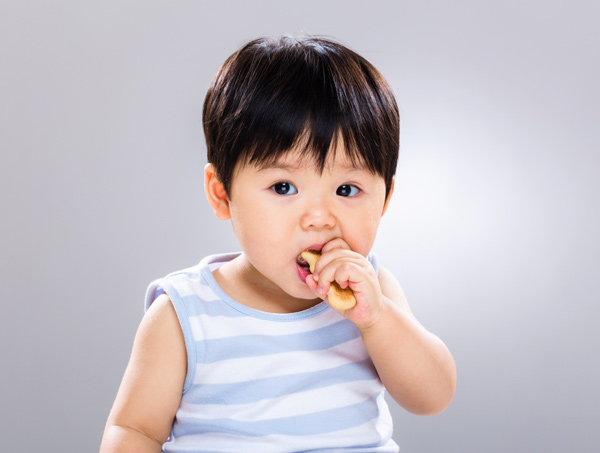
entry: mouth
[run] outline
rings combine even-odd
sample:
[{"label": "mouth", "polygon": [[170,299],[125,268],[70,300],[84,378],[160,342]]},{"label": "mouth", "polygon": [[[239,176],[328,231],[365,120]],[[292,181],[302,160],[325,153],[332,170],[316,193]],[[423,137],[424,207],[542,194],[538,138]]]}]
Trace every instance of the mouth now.
[{"label": "mouth", "polygon": [[299,255],[296,260],[298,265],[302,268],[308,271],[309,271],[310,267],[308,262],[300,255]]},{"label": "mouth", "polygon": [[[296,265],[297,272],[301,280],[305,283],[306,283],[306,278],[307,276],[313,274],[310,270],[310,264],[300,255],[298,255],[298,256],[296,260],[297,267]],[[312,248],[308,249],[308,250],[312,251],[316,251]]]},{"label": "mouth", "polygon": [[314,272],[316,263],[321,255],[321,247],[319,250],[311,249],[309,248],[301,252],[298,256],[296,260],[298,274],[303,282],[306,283],[306,277]]}]

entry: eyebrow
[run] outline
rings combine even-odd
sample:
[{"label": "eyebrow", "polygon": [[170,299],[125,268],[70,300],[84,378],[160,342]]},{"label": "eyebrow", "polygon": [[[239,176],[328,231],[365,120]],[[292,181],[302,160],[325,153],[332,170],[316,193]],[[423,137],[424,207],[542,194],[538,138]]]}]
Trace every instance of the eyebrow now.
[{"label": "eyebrow", "polygon": [[259,171],[262,171],[274,169],[280,169],[289,171],[296,170],[300,169],[302,166],[300,165],[288,164],[276,161],[272,163],[264,163],[259,165],[258,168]]},{"label": "eyebrow", "polygon": [[[280,161],[276,161],[271,163],[264,163],[258,166],[258,171],[277,170],[292,171],[296,171],[306,166],[299,164],[285,163]],[[344,171],[356,171],[363,172],[372,173],[366,165],[362,164],[358,165],[346,164],[338,164],[337,167]],[[320,171],[325,171],[328,167],[327,165],[320,169]]]}]

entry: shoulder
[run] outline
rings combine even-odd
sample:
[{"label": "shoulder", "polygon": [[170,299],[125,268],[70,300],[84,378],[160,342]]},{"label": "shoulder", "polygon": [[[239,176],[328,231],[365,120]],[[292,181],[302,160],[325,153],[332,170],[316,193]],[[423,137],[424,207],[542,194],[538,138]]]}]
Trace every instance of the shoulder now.
[{"label": "shoulder", "polygon": [[167,294],[161,294],[150,306],[144,316],[140,325],[136,339],[143,343],[152,344],[151,350],[156,353],[172,351],[184,349],[184,338],[176,311],[170,299]]},{"label": "shoulder", "polygon": [[166,293],[169,297],[176,308],[178,310],[182,303],[185,304],[185,298],[179,297],[184,294],[195,294],[201,298],[205,296],[212,297],[211,289],[217,286],[213,278],[212,271],[220,266],[229,262],[241,254],[239,252],[210,255],[205,257],[198,264],[171,273],[161,278],[152,281],[147,288],[145,299],[145,310],[148,310],[151,305],[153,305],[160,295]]},{"label": "shoulder", "polygon": [[149,307],[144,316],[142,322],[157,327],[170,324],[174,321],[177,321],[177,317],[175,309],[171,300],[167,294],[163,293],[157,297]]},{"label": "shoulder", "polygon": [[170,299],[167,294],[160,294],[145,313],[137,332],[134,347],[134,351],[146,359],[164,364],[168,363],[172,366],[177,366],[178,369],[187,368],[186,350],[184,337],[177,313]]},{"label": "shoulder", "polygon": [[379,267],[378,278],[383,295],[391,300],[404,310],[412,314],[407,298],[402,287],[397,279],[390,270],[385,267],[380,265]]},{"label": "shoulder", "polygon": [[176,383],[178,388],[183,384],[187,371],[187,357],[184,337],[175,308],[167,295],[162,293],[149,308],[142,319],[135,338],[132,356],[132,363],[156,376],[160,375],[165,382]]}]

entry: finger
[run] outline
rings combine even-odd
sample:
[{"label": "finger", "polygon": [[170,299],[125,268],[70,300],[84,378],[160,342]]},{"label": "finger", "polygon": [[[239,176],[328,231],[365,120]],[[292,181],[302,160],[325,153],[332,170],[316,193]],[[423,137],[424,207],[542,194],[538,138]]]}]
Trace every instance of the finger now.
[{"label": "finger", "polygon": [[331,282],[335,281],[343,287],[346,287],[349,280],[353,281],[348,277],[353,276],[358,276],[362,270],[363,275],[369,271],[362,265],[361,259],[353,257],[343,257],[345,258],[336,259],[330,262],[324,267],[322,269],[318,275],[318,284],[320,288],[327,290]]},{"label": "finger", "polygon": [[338,266],[335,271],[333,278],[342,288],[348,287],[349,282],[357,282],[365,279],[365,272],[360,266],[350,262],[345,262]]},{"label": "finger", "polygon": [[340,238],[336,238],[326,243],[323,247],[321,251],[322,255],[332,250],[337,249],[351,250],[350,246],[342,239]]},{"label": "finger", "polygon": [[325,269],[331,266],[338,266],[340,261],[344,261],[344,260],[356,263],[356,264],[365,266],[369,265],[368,261],[361,255],[346,249],[335,249],[321,255],[315,264],[314,272],[319,278]]},{"label": "finger", "polygon": [[306,283],[313,292],[319,297],[323,299],[324,299],[327,291],[329,287],[329,283],[327,286],[327,290],[323,290],[314,279],[312,275],[308,275],[306,278]]}]

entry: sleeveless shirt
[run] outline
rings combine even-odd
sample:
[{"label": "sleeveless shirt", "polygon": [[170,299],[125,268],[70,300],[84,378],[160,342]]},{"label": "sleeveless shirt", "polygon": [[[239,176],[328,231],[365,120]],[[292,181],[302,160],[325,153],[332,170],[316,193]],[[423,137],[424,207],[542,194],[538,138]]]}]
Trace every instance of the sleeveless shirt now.
[{"label": "sleeveless shirt", "polygon": [[[237,254],[207,256],[196,266],[173,273],[150,284],[146,294],[145,309],[161,294],[166,293],[172,302],[178,317],[185,341],[188,366],[180,406],[176,414],[169,439],[163,446],[163,452],[287,452],[310,451],[348,452],[396,452],[400,449],[392,439],[392,419],[384,397],[384,388],[363,344],[359,331],[354,325],[323,302],[301,312],[285,314],[263,312],[248,307],[230,298],[218,285],[212,274],[217,267],[234,258]],[[377,271],[376,255],[369,255],[370,261]]]}]

